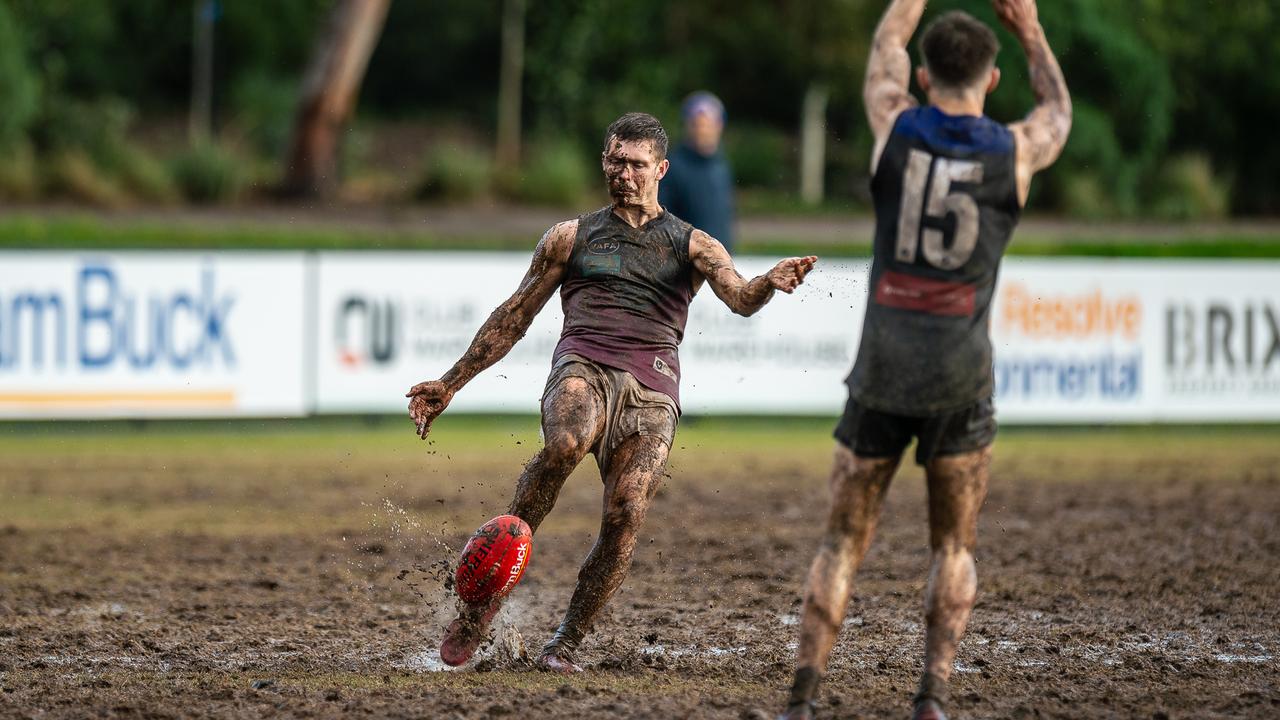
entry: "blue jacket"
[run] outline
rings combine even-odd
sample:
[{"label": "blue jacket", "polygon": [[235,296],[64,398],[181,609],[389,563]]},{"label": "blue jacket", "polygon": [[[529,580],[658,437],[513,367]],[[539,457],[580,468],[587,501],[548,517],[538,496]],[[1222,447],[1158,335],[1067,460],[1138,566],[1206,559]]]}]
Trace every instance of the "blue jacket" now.
[{"label": "blue jacket", "polygon": [[722,152],[718,151],[710,157],[702,155],[683,142],[671,154],[669,171],[659,184],[659,201],[667,211],[720,241],[732,253],[734,249],[733,225],[735,216],[732,174]]}]

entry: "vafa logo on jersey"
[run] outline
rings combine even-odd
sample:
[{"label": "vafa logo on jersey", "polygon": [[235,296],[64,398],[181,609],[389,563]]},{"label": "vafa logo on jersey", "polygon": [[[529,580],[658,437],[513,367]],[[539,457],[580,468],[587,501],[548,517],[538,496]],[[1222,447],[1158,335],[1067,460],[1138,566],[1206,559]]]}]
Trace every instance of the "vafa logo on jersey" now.
[{"label": "vafa logo on jersey", "polygon": [[195,285],[167,290],[139,290],[109,262],[85,262],[75,274],[70,294],[63,289],[21,288],[0,299],[0,372],[67,370],[74,366],[82,370],[103,371],[122,366],[139,371],[167,367],[178,371],[235,367],[235,354],[229,331],[229,317],[235,305],[235,296],[218,290],[216,271],[211,263],[204,266]]},{"label": "vafa logo on jersey", "polygon": [[587,244],[587,249],[590,254],[597,255],[609,255],[618,253],[621,248],[621,240],[610,238],[592,239]]}]

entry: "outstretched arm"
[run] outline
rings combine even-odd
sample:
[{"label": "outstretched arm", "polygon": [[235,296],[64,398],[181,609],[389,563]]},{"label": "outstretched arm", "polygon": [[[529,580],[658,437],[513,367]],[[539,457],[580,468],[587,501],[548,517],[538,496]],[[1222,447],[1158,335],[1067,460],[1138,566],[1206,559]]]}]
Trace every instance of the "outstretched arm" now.
[{"label": "outstretched arm", "polygon": [[864,105],[875,142],[870,170],[874,173],[897,116],[904,110],[917,104],[909,92],[911,64],[907,46],[918,25],[927,0],[893,0],[883,16],[875,32],[863,90]]},{"label": "outstretched arm", "polygon": [[744,316],[752,315],[770,301],[776,289],[790,294],[800,285],[817,260],[815,256],[784,259],[765,274],[747,281],[735,268],[731,258],[721,243],[703,231],[694,230],[690,242],[691,259],[699,273],[707,280],[714,292],[734,313]]},{"label": "outstretched arm", "polygon": [[481,327],[464,355],[438,380],[422,382],[412,387],[405,396],[410,398],[409,413],[416,426],[418,435],[425,439],[432,423],[445,409],[456,392],[482,371],[503,358],[527,331],[533,320],[560,284],[576,236],[577,220],[560,223],[547,231],[535,249],[531,265],[516,292],[493,312]]},{"label": "outstretched arm", "polygon": [[1017,37],[1028,58],[1030,80],[1037,104],[1025,120],[1010,125],[1016,139],[1016,168],[1019,204],[1025,204],[1033,175],[1049,166],[1057,159],[1066,143],[1072,124],[1072,104],[1062,71],[1049,45],[1039,19],[1035,0],[992,0],[1001,22]]}]

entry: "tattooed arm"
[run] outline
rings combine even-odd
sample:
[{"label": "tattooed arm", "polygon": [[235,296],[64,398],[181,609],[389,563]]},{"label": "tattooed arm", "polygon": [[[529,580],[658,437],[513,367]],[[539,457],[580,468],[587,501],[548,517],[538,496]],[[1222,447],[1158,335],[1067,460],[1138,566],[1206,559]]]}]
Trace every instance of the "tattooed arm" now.
[{"label": "tattooed arm", "polygon": [[1001,22],[1018,38],[1028,58],[1030,79],[1037,104],[1027,118],[1010,126],[1016,140],[1016,168],[1019,204],[1025,204],[1033,175],[1051,165],[1059,156],[1065,144],[1072,125],[1072,104],[1063,74],[1040,24],[1035,0],[992,0]]},{"label": "tattooed arm", "polygon": [[456,392],[482,371],[503,358],[527,331],[534,318],[554,293],[563,278],[565,267],[572,249],[577,229],[577,220],[560,223],[547,231],[535,249],[531,265],[516,292],[493,312],[481,327],[464,355],[439,380],[420,382],[408,391],[410,417],[415,423],[418,435],[425,439],[435,418],[443,412]]},{"label": "tattooed arm", "polygon": [[874,173],[897,116],[903,111],[916,105],[916,101],[909,93],[911,63],[907,45],[922,16],[926,0],[893,0],[880,21],[873,38],[871,54],[868,62],[863,92],[864,105],[875,142],[870,170]]},{"label": "tattooed arm", "polygon": [[710,285],[715,294],[735,313],[744,316],[752,315],[770,301],[776,289],[791,294],[803,281],[805,276],[813,267],[817,260],[815,256],[791,258],[783,260],[766,273],[749,281],[737,272],[729,255],[722,244],[703,231],[694,230],[690,240],[690,257],[697,271]]}]

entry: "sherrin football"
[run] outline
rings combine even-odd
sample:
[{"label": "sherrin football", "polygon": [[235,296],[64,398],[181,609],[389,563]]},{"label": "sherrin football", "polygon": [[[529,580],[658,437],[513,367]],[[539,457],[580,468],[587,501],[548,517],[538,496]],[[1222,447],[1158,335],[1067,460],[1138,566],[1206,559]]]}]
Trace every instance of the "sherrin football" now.
[{"label": "sherrin football", "polygon": [[478,604],[504,597],[513,589],[522,577],[531,555],[531,529],[522,519],[513,515],[503,515],[491,519],[477,530],[462,551],[455,574],[456,589],[459,596],[465,603]]}]

